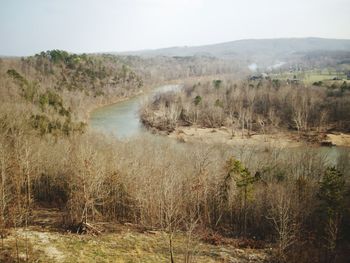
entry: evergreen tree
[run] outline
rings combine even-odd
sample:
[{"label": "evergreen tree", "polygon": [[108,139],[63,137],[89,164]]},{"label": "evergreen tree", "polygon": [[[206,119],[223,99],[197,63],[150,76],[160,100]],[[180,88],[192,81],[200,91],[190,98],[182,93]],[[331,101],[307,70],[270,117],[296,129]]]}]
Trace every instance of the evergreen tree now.
[{"label": "evergreen tree", "polygon": [[[224,188],[227,194],[228,188],[228,182],[233,179],[239,191],[238,195],[241,201],[243,217],[243,233],[246,237],[247,229],[247,205],[250,197],[253,191],[253,184],[260,178],[257,176],[252,176],[248,169],[244,167],[244,166],[240,161],[235,159],[236,158],[231,157],[226,163],[227,174],[224,181]],[[226,198],[227,200],[227,195]]]},{"label": "evergreen tree", "polygon": [[345,181],[343,177],[343,174],[334,167],[331,167],[326,170],[322,179],[320,183],[320,188],[318,193],[318,197],[321,202],[320,206],[323,224],[323,233],[325,241],[326,253],[326,262],[334,262],[336,257],[336,252],[337,242],[339,238],[339,234],[341,226],[342,217],[345,201]]}]

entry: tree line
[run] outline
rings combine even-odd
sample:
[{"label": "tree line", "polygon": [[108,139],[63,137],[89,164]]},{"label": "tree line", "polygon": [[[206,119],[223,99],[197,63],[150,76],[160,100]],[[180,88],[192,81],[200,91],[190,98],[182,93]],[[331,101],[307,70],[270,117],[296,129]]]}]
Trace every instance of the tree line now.
[{"label": "tree line", "polygon": [[225,126],[230,127],[233,135],[248,136],[254,132],[263,133],[273,132],[277,130],[295,130],[300,134],[314,132],[324,132],[332,130],[350,132],[350,86],[342,84],[338,86],[335,84],[330,87],[313,85],[309,86],[299,83],[289,83],[279,80],[244,81],[220,80],[215,80],[211,82],[198,83],[193,85],[186,85],[181,92],[162,94],[147,102],[141,109],[141,116],[144,123],[149,126],[162,130],[172,131],[178,126],[195,126],[213,128]]}]

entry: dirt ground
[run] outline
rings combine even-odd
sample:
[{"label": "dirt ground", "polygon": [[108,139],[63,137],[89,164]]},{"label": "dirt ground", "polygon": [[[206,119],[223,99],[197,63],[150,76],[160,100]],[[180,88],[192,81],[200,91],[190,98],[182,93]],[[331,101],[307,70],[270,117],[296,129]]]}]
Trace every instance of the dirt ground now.
[{"label": "dirt ground", "polygon": [[350,147],[350,134],[338,133],[340,134],[327,134],[327,136],[332,143],[338,146],[343,146]]},{"label": "dirt ground", "polygon": [[[159,230],[148,230],[132,224],[126,224],[108,223],[108,227],[98,236],[77,234],[68,232],[58,227],[62,213],[57,209],[37,209],[34,213],[35,220],[26,228],[11,228],[2,241],[0,253],[0,262],[60,262],[75,263],[80,262],[84,263],[101,262],[138,262],[142,263],[169,262],[168,234]],[[189,250],[194,262],[224,262],[257,263],[268,262],[271,257],[271,248],[267,247],[258,249],[244,248],[240,247],[238,242],[234,239],[224,243],[214,245],[204,241],[198,236],[193,236],[190,242],[185,233],[177,232],[174,237],[174,252],[176,262],[183,262],[187,250]]]},{"label": "dirt ground", "polygon": [[264,134],[253,134],[248,137],[247,135],[243,136],[240,132],[235,132],[234,136],[232,136],[232,132],[228,129],[224,127],[220,128],[206,128],[184,127],[180,127],[170,134],[169,137],[178,139],[179,141],[190,142],[201,142],[210,144],[213,143],[223,143],[231,145],[252,145],[269,146],[292,147],[297,147],[303,145],[303,142],[299,142],[295,140],[290,136],[286,134],[282,133],[270,134],[262,135]]},{"label": "dirt ground", "polygon": [[[225,127],[217,128],[207,128],[185,127],[178,127],[175,131],[169,134],[169,137],[184,142],[193,142],[191,143],[199,142],[211,144],[214,143],[221,143],[234,146],[249,145],[253,146],[258,145],[264,147],[274,147],[276,146],[284,148],[298,147],[308,144],[304,141],[299,139],[296,133],[288,132],[278,132],[271,134],[252,134],[249,136],[246,134],[242,135],[240,131],[235,131],[233,137],[231,130]],[[350,146],[350,134],[338,133],[340,134],[327,134],[326,140],[332,142],[333,145],[340,146]]]}]

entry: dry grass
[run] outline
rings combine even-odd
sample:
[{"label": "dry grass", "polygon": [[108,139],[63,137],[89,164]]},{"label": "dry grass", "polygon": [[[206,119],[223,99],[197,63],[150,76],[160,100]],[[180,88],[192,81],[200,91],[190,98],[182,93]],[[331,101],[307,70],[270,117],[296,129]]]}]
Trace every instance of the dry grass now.
[{"label": "dry grass", "polygon": [[337,134],[327,134],[328,137],[332,143],[338,146],[345,146],[350,147],[350,134],[339,133]]},{"label": "dry grass", "polygon": [[[3,255],[6,251],[9,263],[11,258],[16,261],[16,236],[18,240],[19,254],[21,261],[25,261],[26,255],[26,240],[28,240],[29,254],[29,262],[65,262],[69,263],[82,262],[86,263],[93,262],[169,262],[168,248],[166,234],[162,232],[141,233],[126,226],[120,226],[120,233],[103,234],[97,237],[91,236],[83,236],[75,234],[54,232],[49,232],[33,227],[26,230],[22,228],[11,231],[10,235],[4,239],[4,244]],[[239,249],[229,246],[217,246],[206,244],[196,240],[194,246],[190,246],[194,255],[193,262],[265,262],[268,256],[265,250]],[[180,233],[175,236],[175,256],[176,262],[183,262],[186,248],[186,236]]]}]

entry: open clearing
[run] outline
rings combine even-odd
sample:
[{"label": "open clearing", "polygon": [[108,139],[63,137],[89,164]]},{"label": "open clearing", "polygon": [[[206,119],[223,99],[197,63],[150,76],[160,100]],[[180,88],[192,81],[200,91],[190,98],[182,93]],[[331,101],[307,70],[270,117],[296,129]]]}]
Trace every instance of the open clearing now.
[{"label": "open clearing", "polygon": [[[0,250],[0,262],[17,262],[17,258],[16,239],[18,248],[18,256],[21,262],[25,262],[27,257],[29,262],[61,262],[70,263],[115,262],[119,263],[128,262],[140,262],[144,263],[163,262],[169,262],[169,255],[168,238],[166,233],[161,231],[149,231],[136,225],[128,224],[117,224],[108,223],[103,229],[107,230],[98,236],[73,234],[74,233],[64,232],[58,227],[62,213],[57,209],[53,209],[37,208],[34,212],[35,220],[27,229],[23,228],[10,229],[7,236],[3,240],[3,246]],[[177,262],[183,262],[187,249],[190,248],[192,256],[194,262],[250,262],[254,263],[267,262],[270,255],[270,249],[249,249],[245,244],[243,249],[240,240],[232,239],[223,239],[222,244],[218,245],[213,245],[203,241],[196,237],[191,238],[190,243],[185,233],[177,233],[174,238],[175,258]]]},{"label": "open clearing", "polygon": [[[4,247],[5,251],[8,255],[7,262],[16,262],[16,238],[17,236],[19,251],[19,256],[21,260],[25,261],[26,256],[25,241],[28,240],[29,251],[28,256],[30,262],[65,262],[69,263],[84,262],[169,262],[169,257],[166,233],[155,231],[148,233],[141,233],[121,225],[118,233],[103,234],[100,236],[85,236],[67,233],[49,232],[40,229],[30,228],[28,230],[20,229],[12,230],[10,235],[4,239]],[[268,262],[268,250],[258,249],[242,249],[227,245],[219,245],[221,246],[210,245],[196,240],[191,243],[191,248],[195,262]],[[186,249],[186,238],[182,233],[175,236],[175,259],[180,262],[183,262]]]}]

